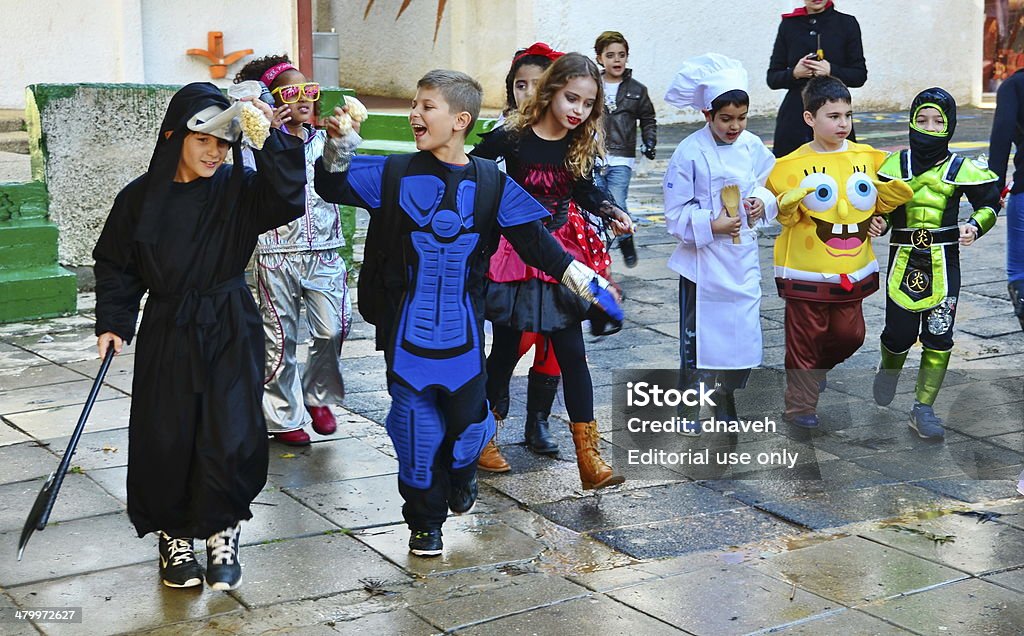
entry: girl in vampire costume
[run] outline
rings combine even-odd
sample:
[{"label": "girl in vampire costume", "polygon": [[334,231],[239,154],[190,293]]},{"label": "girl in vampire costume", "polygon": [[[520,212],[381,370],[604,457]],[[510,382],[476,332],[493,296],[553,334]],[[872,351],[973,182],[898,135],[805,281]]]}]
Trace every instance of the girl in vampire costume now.
[{"label": "girl in vampire costume", "polygon": [[[262,408],[264,337],[259,312],[242,276],[260,233],[289,222],[304,212],[306,173],[301,140],[274,130],[255,156],[258,172],[241,168],[239,115],[243,104],[232,105],[212,83],[192,83],[179,90],[170,100],[148,171],[125,187],[117,196],[94,251],[97,296],[96,329],[101,358],[111,345],[117,351],[134,337],[141,297],[148,292],[136,349],[130,420],[127,486],[128,514],[140,537],[153,531],[158,534],[161,579],[169,587],[191,587],[202,584],[203,572],[193,553],[193,537],[207,538],[207,583],[215,590],[235,589],[242,579],[238,559],[239,521],[251,518],[250,504],[266,483],[268,455],[267,434]],[[270,108],[256,100],[253,104],[270,118]],[[223,164],[229,147],[233,148],[233,165]]]}]

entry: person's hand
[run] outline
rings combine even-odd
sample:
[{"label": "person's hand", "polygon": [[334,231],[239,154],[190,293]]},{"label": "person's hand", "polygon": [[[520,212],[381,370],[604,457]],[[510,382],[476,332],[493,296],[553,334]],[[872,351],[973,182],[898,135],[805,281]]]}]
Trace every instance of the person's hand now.
[{"label": "person's hand", "polygon": [[811,77],[813,73],[813,68],[809,66],[810,59],[806,57],[801,59],[793,69],[792,74],[795,79],[805,79]]},{"label": "person's hand", "polygon": [[886,223],[883,217],[875,215],[871,218],[867,234],[872,238],[879,238],[885,231],[886,227]]},{"label": "person's hand", "polygon": [[831,76],[831,64],[826,60],[821,60],[804,58],[804,61],[806,66],[810,68],[812,76]]},{"label": "person's hand", "polygon": [[651,146],[643,145],[641,149],[642,154],[650,160],[655,160],[656,156],[656,146]]},{"label": "person's hand", "polygon": [[748,197],[743,200],[743,204],[747,215],[748,225],[752,226],[762,218],[764,214],[764,203],[758,197]]},{"label": "person's hand", "polygon": [[797,211],[803,200],[809,194],[814,192],[815,188],[811,187],[798,187],[783,192],[778,198],[778,202],[780,215],[785,214],[790,215]]},{"label": "person's hand", "polygon": [[974,243],[978,236],[978,228],[972,223],[965,223],[960,226],[959,243],[964,246],[969,246]]},{"label": "person's hand", "polygon": [[273,122],[274,112],[268,105],[257,97],[250,96],[239,99],[239,101],[252,103],[251,104],[263,113],[267,120]]},{"label": "person's hand", "polygon": [[328,135],[332,138],[341,138],[347,135],[349,130],[353,130],[358,134],[360,130],[361,122],[357,121],[348,114],[348,105],[335,107],[333,116],[327,118],[326,125]]},{"label": "person's hand", "polygon": [[901,180],[895,180],[885,181],[871,180],[877,189],[876,213],[887,214],[908,201],[913,197],[914,191],[908,184]]},{"label": "person's hand", "polygon": [[105,358],[108,348],[112,346],[114,349],[114,354],[117,355],[121,353],[123,346],[123,341],[120,336],[112,332],[106,332],[97,337],[97,345],[99,356],[101,359]]},{"label": "person's hand", "polygon": [[612,213],[614,217],[610,224],[615,236],[631,234],[635,231],[635,226],[628,214],[622,209],[615,207]]},{"label": "person's hand", "polygon": [[740,217],[729,217],[723,209],[721,214],[715,219],[711,221],[711,229],[714,234],[719,234],[728,235],[736,237],[740,236],[741,222]]},{"label": "person's hand", "polygon": [[291,105],[286,104],[273,109],[271,118],[270,119],[272,128],[280,129],[291,120]]}]

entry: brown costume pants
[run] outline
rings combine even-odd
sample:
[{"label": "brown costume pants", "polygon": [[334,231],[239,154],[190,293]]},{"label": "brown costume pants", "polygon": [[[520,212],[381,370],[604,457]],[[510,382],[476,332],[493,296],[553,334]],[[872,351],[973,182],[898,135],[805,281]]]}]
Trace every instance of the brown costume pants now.
[{"label": "brown costume pants", "polygon": [[861,300],[833,303],[786,299],[785,325],[787,385],[785,396],[786,417],[815,413],[819,394],[819,383],[825,379],[826,372],[845,360],[860,348],[864,341],[865,331]]}]

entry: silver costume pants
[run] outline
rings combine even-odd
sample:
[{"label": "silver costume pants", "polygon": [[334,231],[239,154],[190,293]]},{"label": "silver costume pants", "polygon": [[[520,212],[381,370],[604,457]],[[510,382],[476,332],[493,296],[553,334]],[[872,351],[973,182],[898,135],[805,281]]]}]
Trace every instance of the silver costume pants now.
[{"label": "silver costume pants", "polygon": [[[263,405],[268,432],[279,433],[299,429],[311,420],[303,406],[327,406],[340,403],[344,393],[340,351],[351,326],[351,301],[346,283],[347,273],[344,261],[335,250],[309,252],[259,254],[257,258],[257,284],[266,342],[266,370]],[[296,350],[299,339],[305,337],[305,329],[300,333],[300,308],[305,303],[306,321],[312,340],[306,365],[300,379]]]}]

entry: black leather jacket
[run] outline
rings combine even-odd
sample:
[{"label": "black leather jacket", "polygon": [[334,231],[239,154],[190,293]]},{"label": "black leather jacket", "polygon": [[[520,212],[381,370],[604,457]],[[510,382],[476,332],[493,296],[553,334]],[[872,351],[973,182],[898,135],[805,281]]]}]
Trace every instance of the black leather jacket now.
[{"label": "black leather jacket", "polygon": [[605,146],[608,154],[621,157],[636,157],[636,145],[637,119],[640,123],[642,142],[650,148],[657,145],[657,126],[654,108],[645,86],[632,78],[632,69],[626,69],[616,96],[616,105],[613,112],[605,105],[604,115]]}]

